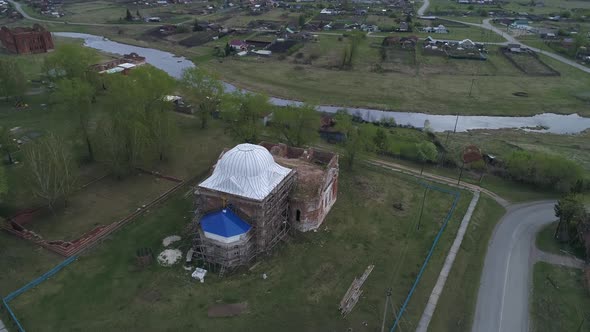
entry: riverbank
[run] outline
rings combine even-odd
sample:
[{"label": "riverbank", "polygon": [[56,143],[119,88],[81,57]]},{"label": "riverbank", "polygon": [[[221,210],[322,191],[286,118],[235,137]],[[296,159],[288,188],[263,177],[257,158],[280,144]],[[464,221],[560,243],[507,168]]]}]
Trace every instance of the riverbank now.
[{"label": "riverbank", "polygon": [[[383,73],[371,71],[370,62],[378,58],[378,49],[367,46],[362,48],[357,65],[351,70],[330,69],[319,65],[302,65],[293,63],[292,56],[280,61],[278,57],[264,58],[216,58],[212,56],[215,47],[223,47],[228,40],[213,41],[198,47],[184,47],[159,39],[146,40],[141,29],[137,27],[114,28],[108,27],[97,27],[51,26],[52,30],[65,30],[104,35],[110,39],[143,47],[147,46],[184,56],[216,73],[225,80],[246,89],[285,99],[292,99],[320,105],[335,105],[350,107],[364,107],[383,110],[393,109],[408,112],[449,115],[528,116],[543,113],[590,115],[586,88],[590,83],[590,76],[548,57],[540,56],[543,61],[561,73],[561,76],[549,77],[526,76],[499,53],[496,46],[490,46],[488,61],[462,60],[423,55],[417,50],[415,64]],[[322,36],[320,42],[338,47],[337,36]],[[307,46],[300,52],[316,52]],[[367,38],[374,42],[381,41],[375,38]]]},{"label": "riverbank", "polygon": [[[393,117],[399,124],[423,127],[427,120],[434,131],[456,130],[460,132],[473,129],[523,128],[548,127],[544,131],[555,133],[578,133],[590,127],[590,118],[585,118],[575,115],[566,116],[548,113],[529,117],[483,116],[472,116],[434,115],[425,113],[405,112],[385,112],[378,109],[358,108],[347,108],[350,113],[359,115],[368,121],[378,121],[384,118]],[[184,69],[194,66],[193,62],[183,57],[179,57],[174,54],[151,48],[141,47],[120,43],[95,35],[71,33],[54,33],[58,36],[84,39],[86,46],[108,53],[123,54],[134,52],[146,57],[147,62],[165,71],[175,77],[179,77]],[[318,106],[318,111],[329,112],[336,112],[341,106],[326,106]],[[283,99],[271,99],[274,104],[282,105],[294,102]],[[345,98],[336,102],[349,104],[350,99]],[[226,84],[228,90],[236,89],[232,84]],[[283,75],[282,81],[289,82],[288,75]],[[354,95],[354,87],[349,94]],[[219,65],[218,68],[225,68],[225,65]],[[265,90],[249,89],[258,92]],[[314,94],[311,88],[309,94]],[[441,99],[440,104],[446,103]],[[425,85],[432,84],[425,81]],[[329,89],[333,87],[325,85]]]}]

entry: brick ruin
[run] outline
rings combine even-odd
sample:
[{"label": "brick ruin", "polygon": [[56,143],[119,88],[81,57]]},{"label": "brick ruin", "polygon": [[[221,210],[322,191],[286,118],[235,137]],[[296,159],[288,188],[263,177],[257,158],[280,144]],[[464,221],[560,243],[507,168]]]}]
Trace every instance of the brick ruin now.
[{"label": "brick ruin", "polygon": [[11,53],[20,54],[43,53],[53,50],[54,46],[51,33],[37,23],[31,28],[18,27],[11,29],[4,26],[0,29],[0,41],[4,47],[8,49]]},{"label": "brick ruin", "polygon": [[316,229],[320,227],[337,198],[338,186],[338,174],[339,168],[338,155],[330,152],[320,151],[310,148],[306,149],[291,147],[284,144],[276,144],[263,142],[259,144],[269,150],[277,163],[283,166],[295,169],[297,178],[296,185],[290,198],[290,206],[289,221],[291,226],[300,231],[304,232]]}]

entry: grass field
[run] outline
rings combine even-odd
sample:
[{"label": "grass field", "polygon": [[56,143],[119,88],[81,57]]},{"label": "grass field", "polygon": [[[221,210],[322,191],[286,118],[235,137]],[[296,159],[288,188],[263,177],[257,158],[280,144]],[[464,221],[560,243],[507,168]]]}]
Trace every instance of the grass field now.
[{"label": "grass field", "polygon": [[501,157],[506,156],[513,151],[524,150],[535,151],[559,155],[563,157],[576,161],[588,171],[590,171],[590,148],[587,143],[590,141],[590,131],[574,135],[561,135],[542,133],[526,132],[522,130],[514,129],[504,129],[502,130],[474,130],[452,134],[449,141],[450,149],[458,155],[464,146],[470,144],[474,144],[479,147],[486,153]]},{"label": "grass field", "polygon": [[557,228],[558,222],[553,223],[545,227],[537,234],[536,241],[536,245],[538,249],[551,253],[560,255],[564,255],[567,253],[574,255],[581,259],[584,259],[584,254],[583,249],[576,250],[566,243],[560,243],[554,238],[555,232]]},{"label": "grass field", "polygon": [[474,12],[480,9],[493,12],[495,11],[502,10],[509,12],[526,12],[532,14],[558,14],[566,10],[581,9],[590,9],[590,5],[587,1],[579,0],[564,1],[556,0],[548,0],[543,2],[544,6],[531,6],[531,2],[516,0],[511,0],[498,6],[499,5],[475,5],[469,6],[443,0],[431,0],[430,6],[426,12],[448,11],[455,12]]},{"label": "grass field", "polygon": [[48,240],[61,240],[70,241],[78,238],[85,233],[100,225],[107,225],[120,220],[134,212],[143,205],[147,204],[174,186],[177,183],[142,173],[138,173],[132,176],[119,180],[109,177],[103,179],[75,193],[68,201],[67,207],[59,210],[55,213],[36,218],[25,226],[31,230],[41,235]]},{"label": "grass field", "polygon": [[[289,98],[314,103],[378,108],[405,111],[447,114],[514,115],[528,115],[547,112],[588,114],[587,102],[575,97],[586,92],[585,85],[590,83],[590,77],[584,73],[570,68],[560,63],[542,58],[548,65],[562,73],[562,77],[527,77],[494,50],[490,52],[488,61],[477,61],[450,59],[432,56],[424,56],[417,52],[417,69],[382,74],[370,71],[371,66],[381,60],[377,49],[359,46],[359,53],[352,70],[338,70],[326,68],[324,62],[334,58],[337,64],[341,55],[335,47],[310,65],[294,64],[290,57],[284,60],[272,59],[224,59],[221,66],[217,60],[200,63],[221,75],[224,79],[242,87],[257,91],[263,91],[273,96]],[[530,94],[528,98],[515,97],[512,93],[524,90]],[[320,43],[333,43],[330,36],[320,36]],[[467,97],[473,79],[475,79],[471,98]],[[312,46],[306,46],[302,52],[311,52]],[[364,40],[365,46],[371,42]]]},{"label": "grass field", "polygon": [[588,290],[584,285],[584,276],[582,270],[573,269],[551,265],[543,262],[535,263],[534,269],[532,298],[531,305],[531,321],[532,331],[537,332],[572,331],[586,331],[590,330],[590,318],[588,315],[588,309],[590,306],[590,296]]},{"label": "grass field", "polygon": [[[50,280],[15,300],[13,306],[26,328],[34,331],[42,326],[44,331],[83,329],[87,331],[131,329],[150,331],[166,329],[200,329],[221,331],[238,329],[268,331],[332,330],[352,327],[356,330],[373,330],[380,326],[386,288],[393,285],[393,302],[399,307],[407,292],[451,202],[449,194],[429,192],[420,232],[415,230],[422,188],[416,184],[415,179],[402,177],[377,169],[358,168],[354,173],[342,172],[339,199],[320,232],[298,235],[253,270],[235,274],[220,280],[214,275],[208,276],[205,284],[190,282],[186,271],[179,267],[165,268],[154,266],[142,271],[134,267],[133,254],[138,247],[148,246],[158,250],[162,237],[184,231],[192,205],[190,199],[179,196],[131,224]],[[458,208],[411,302],[403,326],[414,329],[469,200],[469,195],[463,195]],[[354,277],[360,275],[368,264],[376,264],[375,269],[365,284],[363,296],[352,313],[343,320],[337,311],[338,302]],[[230,319],[212,320],[206,316],[207,307],[216,303],[230,303],[248,301],[249,309],[247,314]],[[404,202],[404,212],[392,207],[393,202]],[[263,272],[270,276],[266,281],[259,277]],[[366,320],[370,326],[362,326]]]},{"label": "grass field", "polygon": [[485,195],[482,195],[472,218],[464,239],[457,256],[434,315],[429,327],[431,331],[444,332],[469,331],[472,324],[484,261],[489,241],[496,225],[504,214],[505,210],[493,200]]}]

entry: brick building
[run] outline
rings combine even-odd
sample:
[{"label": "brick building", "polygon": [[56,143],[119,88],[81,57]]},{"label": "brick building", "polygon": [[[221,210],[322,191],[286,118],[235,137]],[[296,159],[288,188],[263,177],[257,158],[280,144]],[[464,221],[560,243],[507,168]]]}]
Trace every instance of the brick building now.
[{"label": "brick building", "polygon": [[290,147],[285,145],[262,142],[260,145],[242,144],[222,153],[211,175],[197,186],[196,191],[195,228],[196,234],[194,246],[195,253],[200,260],[221,268],[220,273],[228,269],[251,264],[257,256],[270,252],[274,246],[287,236],[290,227],[303,232],[319,228],[336,200],[338,187],[338,156],[334,153]]},{"label": "brick building", "polygon": [[53,50],[54,46],[51,33],[41,26],[36,24],[31,28],[18,27],[11,29],[4,27],[0,28],[0,41],[4,47],[8,49],[10,52],[18,54],[43,53]]}]

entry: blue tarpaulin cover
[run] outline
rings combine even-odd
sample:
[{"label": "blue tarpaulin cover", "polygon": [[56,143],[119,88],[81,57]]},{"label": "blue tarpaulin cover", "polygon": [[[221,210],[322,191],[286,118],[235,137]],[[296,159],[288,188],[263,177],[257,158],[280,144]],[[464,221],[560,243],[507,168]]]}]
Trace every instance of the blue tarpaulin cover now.
[{"label": "blue tarpaulin cover", "polygon": [[201,222],[202,231],[225,237],[230,237],[246,233],[252,227],[244,221],[232,211],[226,208],[222,210],[210,213],[202,217]]}]

